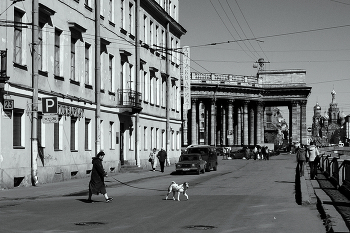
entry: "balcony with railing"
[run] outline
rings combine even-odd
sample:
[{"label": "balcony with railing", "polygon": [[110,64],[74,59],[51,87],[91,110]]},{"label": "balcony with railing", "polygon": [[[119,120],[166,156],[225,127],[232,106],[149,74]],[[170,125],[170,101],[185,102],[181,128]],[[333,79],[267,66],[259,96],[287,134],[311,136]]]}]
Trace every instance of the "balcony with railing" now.
[{"label": "balcony with railing", "polygon": [[139,113],[142,109],[141,103],[142,103],[141,97],[141,93],[130,89],[120,89],[117,91],[118,95],[118,108],[119,108],[126,112],[131,112],[132,114],[137,113]]},{"label": "balcony with railing", "polygon": [[7,75],[7,50],[0,50],[0,83],[4,83],[4,82],[8,81],[9,77]]}]

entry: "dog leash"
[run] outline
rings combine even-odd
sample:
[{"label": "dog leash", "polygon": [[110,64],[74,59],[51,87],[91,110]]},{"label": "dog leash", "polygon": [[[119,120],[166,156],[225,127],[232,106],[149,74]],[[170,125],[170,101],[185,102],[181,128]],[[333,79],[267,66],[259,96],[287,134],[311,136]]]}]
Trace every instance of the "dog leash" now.
[{"label": "dog leash", "polygon": [[113,177],[111,177],[111,178],[120,183],[126,186],[137,189],[151,190],[154,191],[160,191],[164,192],[165,190],[154,189],[148,188],[144,188],[133,186],[121,181],[116,179]]}]

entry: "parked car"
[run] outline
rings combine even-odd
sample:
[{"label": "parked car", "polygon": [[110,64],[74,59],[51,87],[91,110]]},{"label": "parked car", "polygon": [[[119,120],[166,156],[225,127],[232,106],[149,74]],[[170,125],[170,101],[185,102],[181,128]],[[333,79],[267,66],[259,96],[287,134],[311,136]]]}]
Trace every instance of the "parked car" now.
[{"label": "parked car", "polygon": [[246,148],[243,148],[239,149],[230,153],[231,158],[234,159],[241,159],[246,158]]},{"label": "parked car", "polygon": [[181,172],[181,173],[194,171],[195,172],[198,174],[203,173],[205,173],[206,166],[207,162],[202,158],[201,154],[191,153],[193,154],[182,154],[179,159],[179,162],[175,164],[176,172]]},{"label": "parked car", "polygon": [[208,163],[206,163],[206,168],[205,170],[209,172],[212,168],[215,172],[217,169],[218,164],[217,159],[217,154],[216,149],[214,146],[206,145],[192,145],[188,147],[187,148],[186,153],[190,154],[195,153],[197,153],[201,155],[203,160],[204,160]]}]

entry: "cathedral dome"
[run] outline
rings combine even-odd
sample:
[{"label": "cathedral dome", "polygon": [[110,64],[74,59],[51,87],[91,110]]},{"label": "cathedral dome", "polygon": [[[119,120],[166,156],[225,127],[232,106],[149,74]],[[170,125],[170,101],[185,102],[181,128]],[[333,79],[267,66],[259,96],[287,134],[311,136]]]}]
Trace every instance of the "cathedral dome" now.
[{"label": "cathedral dome", "polygon": [[321,114],[321,108],[319,104],[317,102],[316,105],[314,107],[314,116],[319,117]]},{"label": "cathedral dome", "polygon": [[314,110],[321,110],[321,107],[318,103],[318,101],[314,107]]}]

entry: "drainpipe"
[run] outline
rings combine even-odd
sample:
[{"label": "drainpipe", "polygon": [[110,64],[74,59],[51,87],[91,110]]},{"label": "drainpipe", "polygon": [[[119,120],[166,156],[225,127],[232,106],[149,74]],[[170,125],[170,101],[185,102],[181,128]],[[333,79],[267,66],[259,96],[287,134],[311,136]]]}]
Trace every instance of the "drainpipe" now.
[{"label": "drainpipe", "polygon": [[33,0],[32,3],[32,86],[33,90],[32,107],[32,123],[31,128],[32,126],[31,133],[32,131],[31,140],[31,178],[32,184],[34,187],[38,183],[37,168],[38,146],[37,132],[38,104],[38,52],[37,54],[38,38],[39,15],[38,11],[39,9],[38,0]]},{"label": "drainpipe", "polygon": [[101,124],[100,120],[101,110],[100,111],[101,105],[101,100],[100,96],[101,86],[101,71],[100,73],[101,67],[100,68],[101,58],[100,53],[101,49],[100,30],[100,0],[95,0],[95,54],[95,97],[96,101],[95,122],[95,156],[101,149]]},{"label": "drainpipe", "polygon": [[[135,100],[135,104],[138,104],[140,100],[139,99],[138,93],[141,93],[140,80],[140,54],[139,33],[139,21],[140,23],[139,16],[140,4],[140,0],[136,0],[135,15],[135,27],[136,25],[135,34],[135,60],[136,58],[135,65],[136,63],[135,70],[135,76],[136,74],[135,81],[136,88],[135,86],[136,93]],[[136,113],[135,118],[135,154],[136,164],[139,168],[141,166],[140,163],[140,141],[139,143],[140,137],[140,131],[139,113]]]}]

